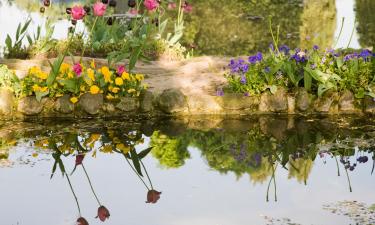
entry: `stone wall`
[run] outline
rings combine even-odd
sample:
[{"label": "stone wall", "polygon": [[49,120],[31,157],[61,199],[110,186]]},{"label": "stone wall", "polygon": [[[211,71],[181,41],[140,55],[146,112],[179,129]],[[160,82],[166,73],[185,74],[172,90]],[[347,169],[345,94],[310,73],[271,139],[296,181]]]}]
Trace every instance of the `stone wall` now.
[{"label": "stone wall", "polygon": [[319,98],[309,93],[305,89],[301,88],[296,90],[292,93],[288,93],[284,90],[280,89],[274,94],[266,92],[257,97],[248,97],[241,94],[226,94],[222,96],[200,95],[194,95],[186,96],[178,89],[167,89],[158,94],[148,90],[143,92],[138,98],[128,97],[123,97],[119,99],[109,101],[105,100],[102,94],[93,95],[89,93],[82,95],[76,104],[70,103],[70,96],[66,95],[55,99],[49,98],[43,98],[39,103],[34,96],[31,96],[20,99],[16,99],[11,91],[4,89],[0,89],[0,118],[5,119],[22,119],[32,117],[41,117],[83,118],[94,117],[102,118],[115,117],[140,116],[146,116],[150,117],[168,115],[235,115],[268,114],[276,113],[287,114],[365,114],[363,113],[375,114],[375,103],[372,98],[356,99],[352,93],[348,91],[342,93],[332,92],[328,92],[323,96]]}]

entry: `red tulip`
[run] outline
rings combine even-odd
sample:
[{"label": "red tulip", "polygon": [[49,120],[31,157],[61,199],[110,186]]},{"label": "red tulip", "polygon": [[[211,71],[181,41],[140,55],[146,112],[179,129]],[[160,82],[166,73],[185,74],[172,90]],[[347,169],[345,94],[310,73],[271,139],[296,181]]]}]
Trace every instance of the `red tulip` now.
[{"label": "red tulip", "polygon": [[85,155],[84,154],[80,154],[76,156],[75,165],[76,166],[81,165],[83,161]]},{"label": "red tulip", "polygon": [[108,209],[104,206],[100,206],[98,209],[98,214],[96,218],[100,217],[98,218],[103,222],[110,217],[110,214]]},{"label": "red tulip", "polygon": [[103,2],[96,2],[93,7],[95,17],[96,16],[103,16],[105,13],[107,6],[108,5],[101,3]]},{"label": "red tulip", "polygon": [[85,218],[81,217],[79,218],[78,218],[76,222],[78,222],[75,224],[80,225],[89,225],[89,224]]},{"label": "red tulip", "polygon": [[147,194],[147,199],[146,203],[151,203],[155,204],[160,198],[160,194],[162,193],[155,190],[149,190]]}]

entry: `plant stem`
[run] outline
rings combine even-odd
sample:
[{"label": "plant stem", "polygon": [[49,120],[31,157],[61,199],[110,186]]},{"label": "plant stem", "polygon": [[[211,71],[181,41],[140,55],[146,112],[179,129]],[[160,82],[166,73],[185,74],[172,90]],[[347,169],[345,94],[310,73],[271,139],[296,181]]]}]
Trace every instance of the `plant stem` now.
[{"label": "plant stem", "polygon": [[349,48],[350,44],[351,43],[355,28],[356,24],[356,19],[355,17],[353,29],[352,30],[350,38],[346,48]]},{"label": "plant stem", "polygon": [[339,166],[336,155],[335,157],[334,157],[336,162],[337,168],[338,176],[340,176],[340,171]]},{"label": "plant stem", "polygon": [[132,169],[136,174],[138,177],[142,182],[149,191],[150,189],[144,181],[140,176],[133,166],[131,164],[124,154],[123,155],[125,158],[127,162]]},{"label": "plant stem", "polygon": [[143,168],[145,172],[149,182],[151,186],[152,191],[153,190],[153,186],[151,180],[147,171],[141,159],[138,161],[140,161]]},{"label": "plant stem", "polygon": [[349,186],[350,193],[351,191],[352,193],[352,189],[349,175],[347,169],[345,168],[347,178]]},{"label": "plant stem", "polygon": [[[96,16],[92,27],[91,28],[89,35],[90,38],[92,38],[92,33],[97,21],[99,17],[97,16]],[[82,59],[84,55],[87,45],[84,45],[84,46],[81,56],[80,61],[82,64]]]},{"label": "plant stem", "polygon": [[[273,33],[272,24],[272,20],[270,16],[269,21],[269,27],[273,42],[275,46],[273,47],[275,47],[278,54],[279,56],[280,54],[280,52],[278,46],[278,36],[276,41],[274,34]],[[278,29],[279,31],[279,27],[278,25]]]},{"label": "plant stem", "polygon": [[80,218],[81,216],[81,212],[80,207],[79,205],[77,196],[76,196],[70,181],[68,174],[66,174],[67,179],[71,190],[76,202],[79,213]]},{"label": "plant stem", "polygon": [[335,43],[333,47],[334,48],[335,48],[337,44],[339,39],[340,39],[342,32],[344,24],[345,18],[344,16],[342,19],[342,21],[340,31],[338,36],[336,40],[335,39]]},{"label": "plant stem", "polygon": [[93,188],[91,181],[87,172],[83,164],[82,163],[82,167],[85,173],[89,183],[91,189],[99,205],[100,207],[101,205],[101,204]]}]

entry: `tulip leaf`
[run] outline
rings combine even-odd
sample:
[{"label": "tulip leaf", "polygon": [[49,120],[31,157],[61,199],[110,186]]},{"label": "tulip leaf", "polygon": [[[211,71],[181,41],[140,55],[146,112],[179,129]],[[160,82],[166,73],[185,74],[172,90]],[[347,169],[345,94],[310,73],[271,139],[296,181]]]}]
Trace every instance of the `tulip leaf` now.
[{"label": "tulip leaf", "polygon": [[141,167],[138,156],[135,150],[133,148],[130,152],[131,158],[134,166],[136,170],[140,176],[143,176],[141,169]]},{"label": "tulip leaf", "polygon": [[146,155],[147,157],[147,154],[151,151],[153,147],[150,147],[148,148],[144,150],[143,150],[139,153],[138,154],[139,159],[143,159]]},{"label": "tulip leaf", "polygon": [[49,91],[41,92],[37,91],[36,93],[35,91],[36,99],[38,102],[41,102],[41,100],[43,97],[48,95],[49,93]]}]

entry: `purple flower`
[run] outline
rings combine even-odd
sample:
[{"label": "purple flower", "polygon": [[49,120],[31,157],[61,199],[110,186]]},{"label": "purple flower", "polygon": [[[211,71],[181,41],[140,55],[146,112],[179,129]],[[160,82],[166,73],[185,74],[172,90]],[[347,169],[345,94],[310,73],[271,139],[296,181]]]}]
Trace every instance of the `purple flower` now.
[{"label": "purple flower", "polygon": [[223,96],[224,94],[224,92],[222,88],[218,88],[216,94],[218,96]]},{"label": "purple flower", "polygon": [[258,52],[258,53],[254,55],[249,57],[248,60],[251,64],[256,64],[257,62],[261,62],[263,60],[263,56],[261,52]]},{"label": "purple flower", "polygon": [[291,59],[296,61],[298,63],[303,63],[307,61],[307,58],[306,51],[301,51],[301,50],[297,48],[295,51],[295,54],[291,56]]},{"label": "purple flower", "polygon": [[290,48],[286,45],[283,45],[279,47],[279,51],[284,53],[285,55],[289,55]]},{"label": "purple flower", "polygon": [[244,96],[249,97],[250,94],[247,92],[246,93],[245,91]]},{"label": "purple flower", "polygon": [[319,48],[317,45],[314,45],[313,48],[313,50],[317,51]]},{"label": "purple flower", "polygon": [[372,55],[371,51],[367,49],[365,49],[360,52],[359,57],[364,59],[366,61],[370,60],[369,59]]},{"label": "purple flower", "polygon": [[242,74],[240,81],[242,84],[246,84],[247,80],[245,76],[243,75]]},{"label": "purple flower", "polygon": [[248,71],[249,67],[249,65],[242,59],[238,59],[237,61],[233,59],[232,59],[228,65],[230,67],[231,73],[241,73],[239,72],[246,73]]},{"label": "purple flower", "polygon": [[265,73],[269,73],[270,71],[270,67],[268,65],[266,68],[265,66],[265,70],[264,68]]},{"label": "purple flower", "polygon": [[317,67],[315,63],[310,65],[311,69],[313,69],[313,70],[317,68],[315,67]]},{"label": "purple flower", "polygon": [[270,51],[274,51],[275,50],[273,45],[272,42],[269,46],[269,48],[272,50]]}]

